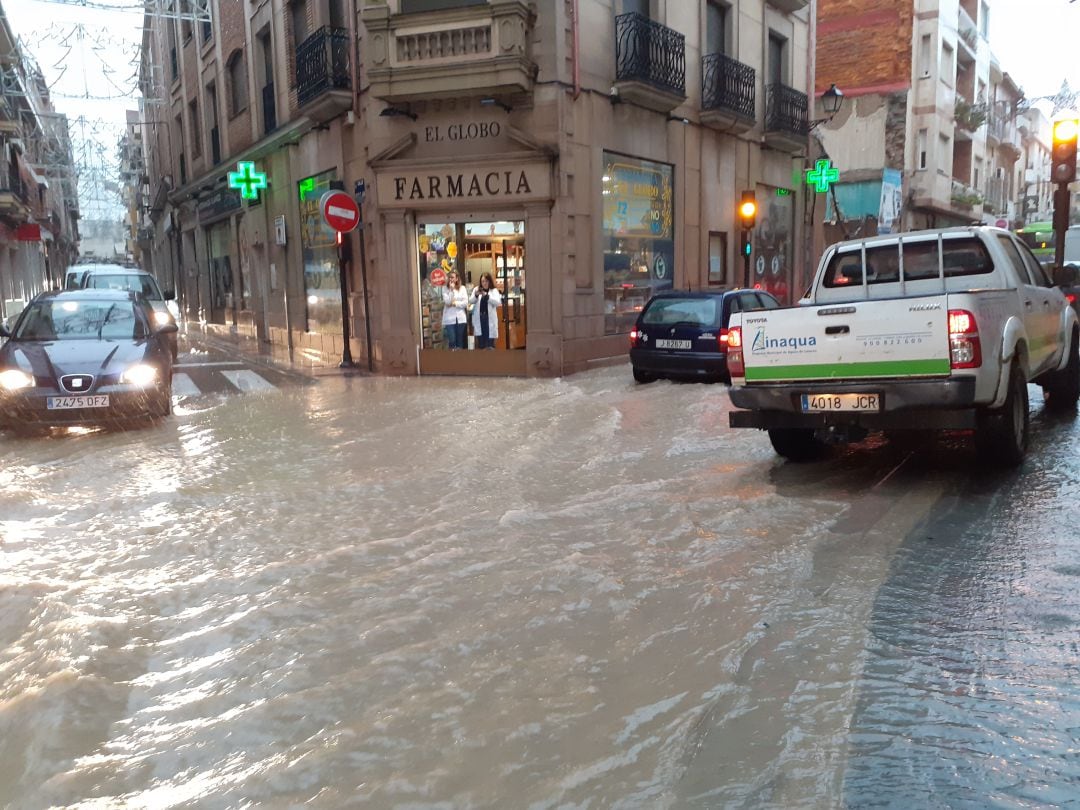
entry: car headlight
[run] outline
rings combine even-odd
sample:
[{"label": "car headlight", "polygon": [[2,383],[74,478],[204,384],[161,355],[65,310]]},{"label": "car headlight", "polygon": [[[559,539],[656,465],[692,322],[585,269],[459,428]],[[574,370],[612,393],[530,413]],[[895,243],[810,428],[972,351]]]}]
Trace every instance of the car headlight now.
[{"label": "car headlight", "polygon": [[120,379],[121,383],[131,384],[140,387],[146,387],[155,382],[158,376],[158,369],[152,365],[140,363],[132,366],[125,370],[121,375]]},{"label": "car headlight", "polygon": [[14,391],[34,386],[35,382],[32,376],[18,369],[11,369],[0,372],[0,388],[9,391]]},{"label": "car headlight", "polygon": [[171,313],[158,311],[154,313],[154,321],[157,326],[165,326],[174,322]]}]

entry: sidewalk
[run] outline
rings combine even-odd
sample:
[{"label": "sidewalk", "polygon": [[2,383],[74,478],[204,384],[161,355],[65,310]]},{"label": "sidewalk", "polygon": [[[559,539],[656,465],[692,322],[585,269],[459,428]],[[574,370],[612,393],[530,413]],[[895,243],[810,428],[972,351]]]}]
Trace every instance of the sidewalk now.
[{"label": "sidewalk", "polygon": [[247,362],[275,367],[279,370],[314,378],[342,376],[368,376],[369,372],[358,363],[354,368],[343,368],[339,366],[341,358],[329,358],[321,352],[305,348],[294,348],[291,354],[287,347],[263,342],[253,338],[235,333],[227,326],[194,322],[189,321],[181,334],[181,343],[185,340],[192,346],[201,346],[241,357]]}]

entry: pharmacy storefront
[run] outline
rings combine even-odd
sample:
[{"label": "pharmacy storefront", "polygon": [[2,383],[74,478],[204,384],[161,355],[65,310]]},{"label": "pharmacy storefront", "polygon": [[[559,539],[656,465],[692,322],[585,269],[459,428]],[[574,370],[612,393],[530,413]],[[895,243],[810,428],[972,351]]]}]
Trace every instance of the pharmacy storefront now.
[{"label": "pharmacy storefront", "polygon": [[[554,338],[551,298],[553,293],[551,255],[552,163],[550,156],[520,149],[507,125],[490,122],[452,122],[427,124],[419,130],[416,150],[374,163],[379,220],[386,259],[380,268],[391,291],[392,322],[383,341],[390,368],[405,366],[410,352],[415,355],[414,368],[422,374],[503,375],[525,376],[544,373],[544,357]],[[442,152],[446,142],[489,155],[425,158],[418,155]]]}]

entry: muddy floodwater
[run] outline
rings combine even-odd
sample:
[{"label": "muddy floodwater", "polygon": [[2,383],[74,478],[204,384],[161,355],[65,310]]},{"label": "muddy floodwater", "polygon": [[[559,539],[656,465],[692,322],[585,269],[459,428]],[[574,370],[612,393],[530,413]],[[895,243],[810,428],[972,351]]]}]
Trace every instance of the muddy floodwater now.
[{"label": "muddy floodwater", "polygon": [[977,470],[964,443],[914,450],[872,442],[812,465],[778,461],[762,433],[727,429],[728,397],[723,385],[634,384],[624,366],[557,380],[327,379],[317,384],[181,399],[171,420],[151,429],[30,439],[0,436],[0,806],[18,808],[318,807],[499,808],[1061,806],[1080,797],[1080,582],[1075,425],[1033,417],[1035,461],[1007,476]]}]

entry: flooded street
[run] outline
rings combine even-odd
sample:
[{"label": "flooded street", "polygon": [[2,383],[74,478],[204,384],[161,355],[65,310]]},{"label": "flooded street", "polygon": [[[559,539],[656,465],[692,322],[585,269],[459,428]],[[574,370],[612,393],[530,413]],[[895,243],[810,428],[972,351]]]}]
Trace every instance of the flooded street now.
[{"label": "flooded street", "polygon": [[869,442],[809,466],[782,463],[762,433],[727,429],[728,397],[723,385],[634,384],[620,366],[558,380],[330,378],[311,386],[283,380],[215,394],[198,378],[163,425],[139,431],[0,440],[0,807],[316,807],[674,807],[1063,806],[1080,794],[1080,693],[1077,689],[1080,548],[1075,541],[1080,468],[1075,454],[1076,424],[1044,420],[1038,391],[1032,388],[1034,447],[1021,473],[981,473],[963,442],[912,449]]}]

